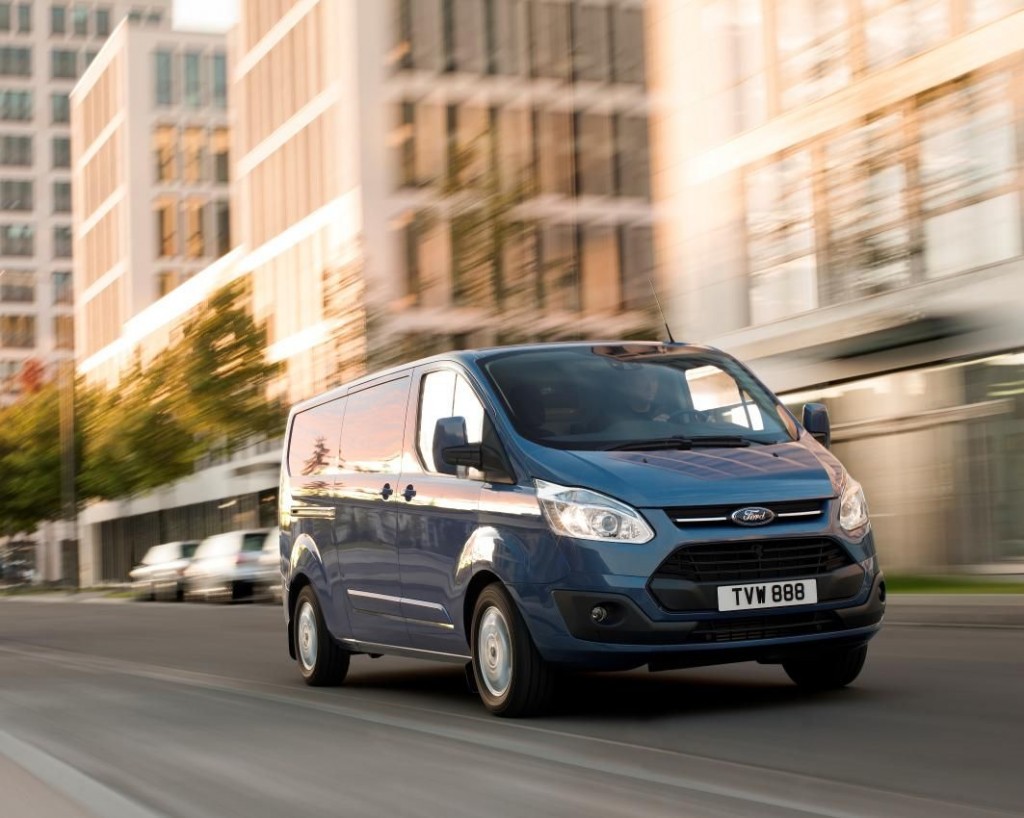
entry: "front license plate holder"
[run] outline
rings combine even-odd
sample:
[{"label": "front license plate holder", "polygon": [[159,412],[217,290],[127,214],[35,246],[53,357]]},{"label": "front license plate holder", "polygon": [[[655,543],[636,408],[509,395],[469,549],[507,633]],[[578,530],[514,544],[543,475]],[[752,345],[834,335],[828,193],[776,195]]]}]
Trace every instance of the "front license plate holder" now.
[{"label": "front license plate holder", "polygon": [[817,585],[815,579],[804,579],[721,586],[717,588],[718,611],[742,611],[799,606],[817,603]]}]

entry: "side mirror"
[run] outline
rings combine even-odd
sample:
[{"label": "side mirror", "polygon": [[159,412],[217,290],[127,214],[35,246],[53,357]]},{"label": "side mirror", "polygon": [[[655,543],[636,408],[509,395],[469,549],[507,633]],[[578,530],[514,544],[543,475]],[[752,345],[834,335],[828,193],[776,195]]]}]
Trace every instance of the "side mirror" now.
[{"label": "side mirror", "polygon": [[802,422],[806,430],[820,443],[826,448],[830,448],[831,438],[830,420],[825,405],[818,403],[804,404]]},{"label": "side mirror", "polygon": [[445,458],[445,450],[452,448],[462,448],[467,446],[467,438],[466,423],[464,417],[449,417],[436,420],[432,446],[432,452],[435,469],[439,472],[452,475],[457,473],[456,466],[461,464],[451,462]]}]

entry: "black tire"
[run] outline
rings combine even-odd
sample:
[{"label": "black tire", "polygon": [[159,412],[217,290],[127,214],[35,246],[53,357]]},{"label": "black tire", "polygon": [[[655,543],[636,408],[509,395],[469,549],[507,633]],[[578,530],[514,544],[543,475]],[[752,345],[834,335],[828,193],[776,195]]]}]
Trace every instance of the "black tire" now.
[{"label": "black tire", "polygon": [[[506,590],[497,582],[484,589],[475,603],[471,632],[473,672],[479,694],[484,706],[493,714],[505,717],[518,717],[539,714],[549,705],[554,691],[554,673],[537,651],[521,615]],[[500,663],[506,656],[507,651],[508,682],[496,684],[494,680],[494,667],[486,670],[481,663],[487,664],[489,655]],[[495,623],[507,632],[507,643],[496,637],[487,644],[481,644],[481,628],[486,619],[491,628]]]},{"label": "black tire", "polygon": [[807,658],[783,662],[783,668],[792,681],[802,688],[813,691],[824,691],[845,687],[855,680],[862,670],[867,654],[867,644],[855,648],[836,651],[825,651]]},{"label": "black tire", "polygon": [[[342,684],[348,672],[351,654],[340,647],[327,629],[316,594],[310,586],[306,586],[299,592],[292,615],[292,623],[296,660],[300,673],[307,684],[313,686],[336,686]],[[305,642],[307,635],[311,638],[311,642]],[[305,609],[309,609],[308,619]],[[311,629],[307,634],[306,627]],[[310,653],[309,644],[313,647]]]}]

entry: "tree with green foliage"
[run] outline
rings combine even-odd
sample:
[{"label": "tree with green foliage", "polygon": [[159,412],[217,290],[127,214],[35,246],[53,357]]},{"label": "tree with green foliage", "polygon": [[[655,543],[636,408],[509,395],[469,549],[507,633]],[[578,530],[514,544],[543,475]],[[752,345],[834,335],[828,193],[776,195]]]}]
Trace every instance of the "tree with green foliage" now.
[{"label": "tree with green foliage", "polygon": [[60,475],[61,458],[60,437],[59,396],[56,384],[42,385],[39,390],[0,410],[0,536],[33,531],[39,522],[60,517],[62,503]]},{"label": "tree with green foliage", "polygon": [[231,453],[254,437],[275,437],[283,432],[285,409],[280,403],[268,401],[267,390],[271,380],[280,372],[280,365],[266,360],[267,327],[257,325],[246,308],[244,286],[236,281],[215,293],[200,312],[185,323],[181,341],[162,354],[147,372],[147,377],[156,379],[154,395],[167,402],[174,415],[187,429],[202,451]]}]

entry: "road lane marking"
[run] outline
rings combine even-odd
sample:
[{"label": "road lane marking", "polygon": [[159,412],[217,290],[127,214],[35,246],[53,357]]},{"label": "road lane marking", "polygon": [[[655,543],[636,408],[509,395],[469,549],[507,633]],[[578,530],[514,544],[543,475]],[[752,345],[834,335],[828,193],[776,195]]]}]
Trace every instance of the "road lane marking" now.
[{"label": "road lane marking", "polygon": [[166,818],[165,814],[156,812],[130,799],[39,748],[0,729],[0,754],[31,774],[47,786],[98,818]]},{"label": "road lane marking", "polygon": [[[491,730],[505,730],[505,735],[473,733],[470,729],[429,723],[413,718],[355,709],[349,705],[296,698],[296,688],[194,671],[188,671],[54,649],[37,648],[25,649],[0,645],[0,652],[26,659],[113,673],[203,689],[224,695],[233,694],[284,706],[305,708],[344,718],[497,751],[650,784],[826,818],[921,818],[1014,818],[1019,814],[815,776],[597,737],[488,718],[470,716],[415,706],[364,700],[367,705],[441,717],[449,722],[454,718]],[[554,747],[508,736],[513,731],[540,734],[578,745],[598,744],[623,750],[627,761],[612,761],[595,757],[584,749]],[[739,786],[707,780],[715,777],[722,779],[731,775],[748,783]],[[806,793],[812,787],[822,788],[820,796],[795,797],[793,793]],[[266,690],[286,690],[291,696]],[[686,768],[690,775],[681,775],[676,771]],[[652,769],[660,762],[664,770]]]}]

